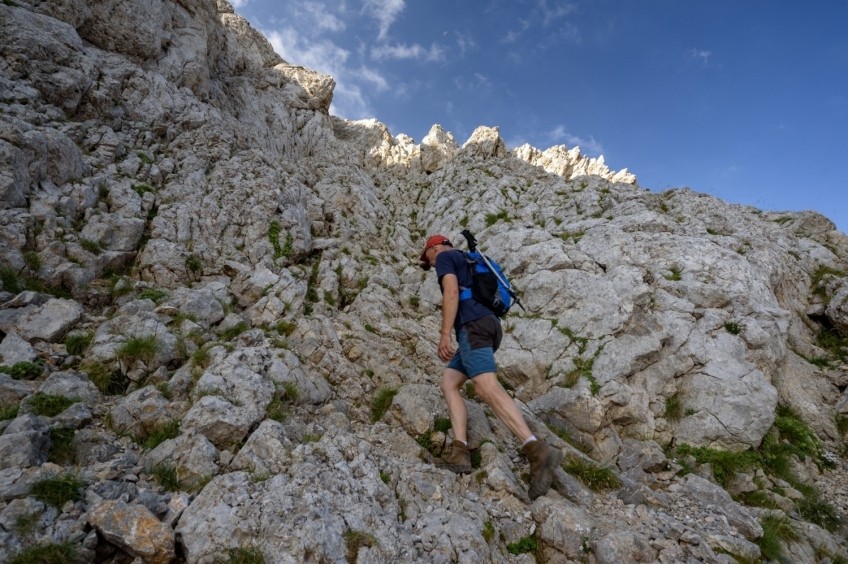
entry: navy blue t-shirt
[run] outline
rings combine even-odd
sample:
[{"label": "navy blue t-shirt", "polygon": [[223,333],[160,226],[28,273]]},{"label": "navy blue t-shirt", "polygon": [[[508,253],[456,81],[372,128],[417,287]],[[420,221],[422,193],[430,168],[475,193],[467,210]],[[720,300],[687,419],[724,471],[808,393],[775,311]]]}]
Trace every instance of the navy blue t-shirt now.
[{"label": "navy blue t-shirt", "polygon": [[[447,274],[454,274],[457,278],[460,291],[471,286],[471,274],[469,264],[463,252],[458,250],[450,250],[439,253],[436,258],[435,265],[439,283],[441,288],[442,277]],[[457,332],[463,324],[479,319],[492,314],[490,310],[473,299],[460,300],[454,328]]]}]

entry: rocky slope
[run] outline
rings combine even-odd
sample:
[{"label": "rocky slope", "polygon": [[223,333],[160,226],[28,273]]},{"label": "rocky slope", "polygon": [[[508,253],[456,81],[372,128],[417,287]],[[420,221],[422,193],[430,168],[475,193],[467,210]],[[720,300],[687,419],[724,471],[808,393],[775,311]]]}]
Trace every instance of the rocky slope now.
[{"label": "rocky slope", "polygon": [[[418,144],[374,121],[349,122],[329,115],[334,80],[282,60],[224,0],[17,1],[0,4],[0,161],[0,358],[0,561],[47,553],[58,561],[214,562],[259,557],[268,562],[696,562],[759,561],[782,557],[795,562],[846,561],[848,386],[848,239],[820,214],[762,212],[683,189],[656,194],[638,186],[634,176],[565,148],[506,147],[496,128],[480,127],[462,146],[438,125]],[[510,433],[469,393],[470,434],[477,470],[461,478],[428,463],[451,440],[437,383],[438,287],[415,263],[426,234],[440,231],[455,237],[467,226],[510,273],[528,311],[508,315],[499,375],[537,433],[565,449],[569,457],[551,492],[531,503],[526,495],[526,466]]]}]

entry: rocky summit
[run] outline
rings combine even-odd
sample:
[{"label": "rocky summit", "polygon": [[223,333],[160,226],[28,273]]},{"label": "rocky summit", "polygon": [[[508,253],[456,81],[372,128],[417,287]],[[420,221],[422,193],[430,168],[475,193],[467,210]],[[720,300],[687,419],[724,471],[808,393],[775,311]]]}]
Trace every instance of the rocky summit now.
[{"label": "rocky summit", "polygon": [[[685,188],[656,193],[638,185],[636,177],[568,148],[507,147],[496,127],[481,126],[462,144],[437,124],[420,143],[373,120],[348,121],[329,114],[335,80],[285,60],[223,0],[4,0],[0,6],[0,304],[0,562],[429,562],[848,562],[848,236],[813,212],[770,212],[728,203]],[[527,463],[508,429],[466,388],[473,472],[459,476],[432,464],[452,440],[437,360],[440,296],[434,273],[419,269],[416,261],[427,235],[445,232],[459,247],[466,227],[510,275],[525,307],[507,314],[498,377],[537,434],[566,453],[549,493],[530,501]]]}]

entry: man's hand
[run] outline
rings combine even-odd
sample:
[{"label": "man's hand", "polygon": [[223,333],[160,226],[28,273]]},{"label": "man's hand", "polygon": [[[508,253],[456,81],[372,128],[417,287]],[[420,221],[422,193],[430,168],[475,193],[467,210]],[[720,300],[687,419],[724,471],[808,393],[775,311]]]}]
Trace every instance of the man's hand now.
[{"label": "man's hand", "polygon": [[444,362],[448,362],[454,355],[454,351],[451,340],[450,333],[446,335],[441,335],[438,350],[438,354],[440,359]]}]

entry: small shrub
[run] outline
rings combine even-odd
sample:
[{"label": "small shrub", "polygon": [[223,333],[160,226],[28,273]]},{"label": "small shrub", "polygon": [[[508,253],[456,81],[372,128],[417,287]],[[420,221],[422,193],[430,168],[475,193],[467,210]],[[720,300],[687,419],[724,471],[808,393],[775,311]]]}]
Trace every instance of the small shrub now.
[{"label": "small shrub", "polygon": [[75,433],[75,429],[55,428],[49,432],[51,444],[47,459],[51,462],[62,465],[74,465],[75,457],[73,445],[73,440]]},{"label": "small shrub", "polygon": [[391,479],[391,475],[389,473],[382,471],[380,471],[380,475],[381,481],[386,484],[389,484]]},{"label": "small shrub", "polygon": [[668,281],[680,281],[682,278],[682,268],[675,266],[669,268],[669,274],[664,276]]},{"label": "small shrub", "polygon": [[734,335],[738,335],[741,331],[740,327],[737,323],[733,322],[727,322],[724,324],[724,328],[730,333]]},{"label": "small shrub", "polygon": [[15,555],[9,560],[9,564],[65,564],[76,562],[78,557],[76,545],[68,541],[63,543],[49,543],[27,548]]},{"label": "small shrub", "polygon": [[180,420],[172,420],[165,423],[140,435],[135,437],[135,441],[145,449],[149,450],[154,448],[165,441],[176,438],[179,434]]},{"label": "small shrub", "polygon": [[535,552],[538,548],[537,540],[532,536],[526,536],[513,543],[507,544],[507,549],[509,553],[515,555]]},{"label": "small shrub", "polygon": [[837,429],[841,436],[845,436],[848,431],[848,415],[843,415],[841,414],[836,416],[836,425]]},{"label": "small shrub", "polygon": [[597,492],[615,489],[619,488],[621,484],[619,479],[610,468],[602,467],[586,462],[581,459],[570,458],[563,467],[564,470],[575,477],[586,485],[590,489]]},{"label": "small shrub", "polygon": [[91,343],[93,336],[91,333],[71,333],[63,340],[68,354],[78,356],[84,353]]},{"label": "small shrub", "polygon": [[434,416],[434,430],[438,432],[447,433],[452,427],[451,420],[448,418],[438,416]]},{"label": "small shrub", "polygon": [[116,353],[118,359],[128,366],[132,365],[139,360],[145,363],[151,362],[158,350],[158,341],[154,335],[132,337],[119,347]]},{"label": "small shrub", "polygon": [[178,476],[176,467],[165,463],[161,463],[152,468],[151,473],[155,481],[167,491],[179,491],[184,489],[184,485]]},{"label": "small shrub", "polygon": [[44,371],[44,363],[36,361],[37,362],[20,361],[11,366],[0,366],[0,372],[6,373],[15,380],[32,380],[38,378]]},{"label": "small shrub", "polygon": [[228,564],[265,564],[265,559],[260,549],[254,546],[246,547],[231,548],[227,550],[227,559],[225,562]]},{"label": "small shrub", "polygon": [[788,517],[784,515],[773,514],[769,514],[760,522],[764,533],[757,542],[761,550],[763,559],[767,561],[783,561],[783,553],[781,545],[782,541],[794,540],[798,538],[797,532]]},{"label": "small shrub", "polygon": [[47,478],[34,483],[31,488],[30,493],[39,500],[60,509],[63,505],[69,501],[76,501],[82,498],[81,489],[84,484],[78,477],[72,474],[64,474],[64,475]]},{"label": "small shrub", "polygon": [[78,401],[79,400],[61,396],[46,394],[38,392],[31,396],[29,404],[32,410],[33,414],[48,417],[54,417]]},{"label": "small shrub", "polygon": [[292,321],[280,320],[276,325],[277,332],[282,335],[287,337],[291,335],[295,331],[297,327],[297,323]]},{"label": "small shrub", "polygon": [[382,388],[377,394],[373,403],[371,413],[371,418],[372,422],[376,422],[382,419],[383,416],[392,404],[394,396],[396,395],[398,390],[394,388]]},{"label": "small shrub", "polygon": [[379,546],[379,543],[373,535],[365,532],[353,530],[348,530],[344,533],[344,537],[346,546],[346,556],[348,562],[356,562],[359,549],[363,547],[369,547]]}]

